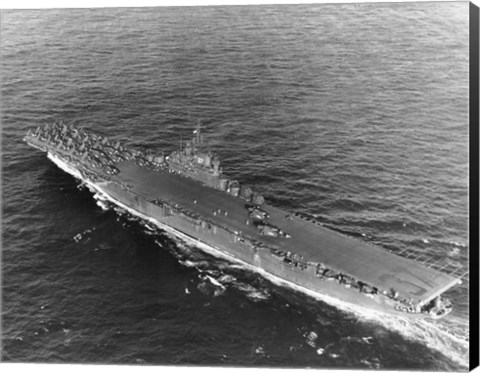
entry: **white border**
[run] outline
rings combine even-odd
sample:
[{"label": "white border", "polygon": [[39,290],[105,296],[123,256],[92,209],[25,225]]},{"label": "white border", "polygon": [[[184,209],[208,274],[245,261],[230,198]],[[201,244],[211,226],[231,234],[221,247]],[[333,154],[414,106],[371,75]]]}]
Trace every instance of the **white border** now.
[{"label": "white border", "polygon": [[[291,0],[135,0],[68,0],[64,1],[60,0],[3,0],[0,6],[1,9],[34,9],[57,8],[92,8],[115,7],[148,7],[171,6],[202,6],[249,5],[272,4],[337,4],[360,3],[388,3],[411,2],[452,2],[452,0],[439,0],[431,1],[424,0],[420,1],[416,0],[384,0],[380,1],[370,0]],[[479,4],[480,0],[475,0],[471,2]],[[457,0],[453,0],[457,2],[468,2],[465,0],[461,1]]]}]

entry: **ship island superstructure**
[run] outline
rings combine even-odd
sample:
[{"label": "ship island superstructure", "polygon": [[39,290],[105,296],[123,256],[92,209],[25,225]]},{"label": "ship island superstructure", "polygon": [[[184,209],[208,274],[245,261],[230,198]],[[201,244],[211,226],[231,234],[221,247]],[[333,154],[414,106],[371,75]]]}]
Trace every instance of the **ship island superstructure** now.
[{"label": "ship island superstructure", "polygon": [[107,138],[58,122],[28,131],[25,140],[29,145],[48,153],[49,158],[61,168],[81,180],[116,204],[201,247],[207,247],[220,256],[243,263],[254,270],[307,291],[337,299],[352,305],[399,316],[441,318],[452,310],[451,302],[440,295],[462,281],[456,272],[447,272],[392,253],[381,248],[326,228],[310,215],[288,211],[267,204],[264,197],[247,186],[225,176],[218,157],[212,153],[204,143],[200,124],[196,128],[194,137],[182,143],[179,149],[166,156],[162,153],[145,152],[128,148]]}]

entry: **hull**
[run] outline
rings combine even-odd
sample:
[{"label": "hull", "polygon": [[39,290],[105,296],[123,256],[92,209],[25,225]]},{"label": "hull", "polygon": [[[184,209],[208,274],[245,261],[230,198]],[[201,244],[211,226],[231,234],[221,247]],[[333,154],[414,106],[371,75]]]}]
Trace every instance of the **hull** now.
[{"label": "hull", "polygon": [[[94,183],[84,180],[80,171],[49,152],[48,157],[61,169],[85,183],[94,191],[112,203],[134,215],[151,223],[189,244],[194,246],[207,253],[241,265],[251,271],[258,273],[272,282],[282,286],[287,286],[311,296],[352,311],[369,312],[373,311],[398,316],[404,316],[393,308],[393,302],[390,303],[381,298],[361,293],[356,289],[340,286],[337,281],[318,278],[312,271],[304,271],[292,265],[288,266],[281,265],[281,261],[271,256],[268,252],[259,250],[244,242],[240,242],[225,231],[219,229],[215,232],[207,233],[201,229],[193,222],[180,215],[172,215],[165,217],[161,208],[150,202],[137,198],[117,184],[109,182],[99,183]],[[409,314],[410,317],[423,318],[424,316],[416,314]]]}]

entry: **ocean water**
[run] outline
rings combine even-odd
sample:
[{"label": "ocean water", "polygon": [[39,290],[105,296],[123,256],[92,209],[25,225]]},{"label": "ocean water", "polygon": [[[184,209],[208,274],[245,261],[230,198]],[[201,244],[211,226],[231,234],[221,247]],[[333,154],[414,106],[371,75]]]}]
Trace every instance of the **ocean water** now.
[{"label": "ocean water", "polygon": [[212,149],[222,157],[225,174],[253,186],[274,205],[315,215],[324,225],[392,251],[423,254],[462,273],[468,269],[468,2],[424,3],[155,8],[1,11],[2,295],[2,361],[33,362],[392,369],[459,370],[468,367],[468,274],[461,285],[447,292],[455,307],[451,314],[439,321],[409,321],[349,310],[273,284],[242,268],[209,256],[97,200],[73,178],[56,167],[45,155],[21,142],[27,129],[61,119],[141,149],[173,151],[201,119]]}]

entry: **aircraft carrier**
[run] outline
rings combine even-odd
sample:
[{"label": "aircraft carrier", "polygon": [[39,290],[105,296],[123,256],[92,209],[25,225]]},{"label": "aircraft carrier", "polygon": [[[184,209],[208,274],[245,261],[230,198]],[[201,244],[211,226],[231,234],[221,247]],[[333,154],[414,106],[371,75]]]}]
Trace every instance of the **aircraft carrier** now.
[{"label": "aircraft carrier", "polygon": [[89,188],[120,207],[154,224],[201,249],[234,262],[239,262],[265,276],[309,293],[319,294],[362,308],[400,316],[438,318],[448,315],[452,308],[451,302],[440,295],[461,281],[461,276],[390,252],[386,250],[328,229],[308,215],[284,210],[267,204],[263,196],[250,188],[226,177],[217,156],[211,153],[204,142],[199,124],[194,136],[169,155],[131,149],[96,134],[58,122],[28,131],[24,139],[29,145],[48,153],[48,157],[62,169],[85,183]]}]

